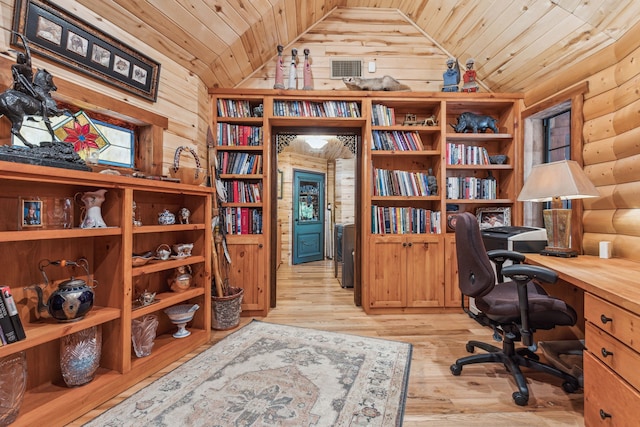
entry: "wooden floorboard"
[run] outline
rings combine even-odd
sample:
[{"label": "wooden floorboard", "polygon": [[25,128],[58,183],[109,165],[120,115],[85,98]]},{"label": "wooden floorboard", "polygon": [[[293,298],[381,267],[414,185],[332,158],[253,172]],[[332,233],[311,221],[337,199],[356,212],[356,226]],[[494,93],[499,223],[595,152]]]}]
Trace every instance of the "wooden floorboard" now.
[{"label": "wooden floorboard", "polygon": [[[529,405],[525,407],[516,406],[511,397],[516,384],[502,365],[490,364],[466,366],[457,378],[450,373],[449,367],[455,359],[467,355],[465,344],[468,339],[491,341],[492,331],[482,326],[462,313],[419,315],[367,315],[353,303],[353,290],[341,288],[334,276],[333,261],[322,261],[296,266],[280,266],[277,279],[278,287],[277,307],[271,310],[267,317],[258,319],[270,322],[403,341],[413,344],[413,350],[404,421],[404,427],[490,426],[497,427],[583,426],[583,391],[567,395],[560,386],[560,381],[543,374],[533,373],[527,376],[531,395]],[[68,425],[79,426],[91,419],[210,346],[205,345],[132,388]],[[231,332],[211,331],[212,345]],[[252,318],[241,318],[241,325],[248,323]]]}]

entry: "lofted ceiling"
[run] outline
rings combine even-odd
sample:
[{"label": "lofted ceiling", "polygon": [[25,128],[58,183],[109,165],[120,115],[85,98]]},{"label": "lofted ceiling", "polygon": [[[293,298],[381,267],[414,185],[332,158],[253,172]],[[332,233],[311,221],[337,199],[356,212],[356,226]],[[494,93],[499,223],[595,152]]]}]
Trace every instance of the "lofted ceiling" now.
[{"label": "lofted ceiling", "polygon": [[337,8],[351,8],[360,7],[390,9],[405,16],[448,55],[460,58],[476,57],[478,78],[492,91],[509,92],[526,91],[555,72],[572,66],[615,42],[640,20],[640,1],[636,0],[175,0],[118,0],[99,2],[92,0],[77,0],[85,7],[122,28],[199,76],[209,88],[236,86],[266,63],[273,60],[278,44],[289,45]]}]

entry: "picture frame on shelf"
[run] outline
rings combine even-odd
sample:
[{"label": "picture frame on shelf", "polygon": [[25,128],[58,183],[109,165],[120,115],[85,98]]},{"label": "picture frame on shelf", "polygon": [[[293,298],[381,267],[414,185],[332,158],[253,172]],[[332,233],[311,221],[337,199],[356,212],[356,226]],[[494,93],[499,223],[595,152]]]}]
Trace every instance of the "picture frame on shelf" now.
[{"label": "picture frame on shelf", "polygon": [[160,63],[123,43],[89,23],[50,2],[38,0],[16,0],[10,45],[24,51],[22,35],[27,39],[31,53],[54,61],[68,68],[148,100],[156,102],[159,81]]},{"label": "picture frame on shelf", "polygon": [[481,229],[485,229],[493,227],[504,226],[511,226],[511,207],[488,207],[486,208],[478,208],[476,211],[476,216]]},{"label": "picture frame on shelf", "polygon": [[44,203],[41,199],[33,198],[21,198],[20,203],[19,220],[20,228],[39,228],[44,226],[44,219],[43,215],[44,211]]}]

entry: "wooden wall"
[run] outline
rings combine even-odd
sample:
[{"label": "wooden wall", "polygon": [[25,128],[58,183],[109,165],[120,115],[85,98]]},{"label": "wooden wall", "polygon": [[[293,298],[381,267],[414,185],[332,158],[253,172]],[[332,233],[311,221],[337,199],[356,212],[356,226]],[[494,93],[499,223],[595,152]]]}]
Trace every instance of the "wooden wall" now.
[{"label": "wooden wall", "polygon": [[613,256],[627,258],[640,261],[640,175],[640,52],[640,25],[636,25],[610,48],[584,61],[579,66],[555,76],[526,93],[525,100],[527,107],[541,103],[563,89],[577,83],[588,81],[588,89],[584,101],[583,153],[584,170],[600,192],[600,198],[584,200],[583,229],[583,248],[585,254],[598,255],[599,241],[612,241]]},{"label": "wooden wall", "polygon": [[[97,16],[73,0],[57,0],[56,4],[73,14],[101,29],[115,38],[161,63],[159,90],[157,103],[151,102],[92,79],[80,73],[32,55],[34,67],[45,68],[54,75],[54,80],[67,80],[82,85],[119,100],[169,118],[169,126],[164,132],[163,172],[167,174],[177,147],[184,145],[194,148],[203,160],[207,160],[206,139],[207,126],[210,122],[210,105],[208,91],[200,79],[159,52],[149,47],[101,17]],[[0,0],[0,55],[15,61],[15,54],[10,52],[10,34],[14,10],[14,0]],[[186,154],[181,161],[181,165],[189,166],[195,164]]]},{"label": "wooden wall", "polygon": [[[335,10],[284,49],[285,76],[284,83],[287,88],[292,48],[298,49],[299,61],[297,68],[298,88],[302,88],[302,73],[304,62],[303,50],[308,47],[312,63],[311,67],[314,79],[314,89],[325,90],[347,90],[341,79],[330,79],[330,59],[359,59],[364,62],[363,77],[370,78],[390,75],[409,87],[414,91],[440,91],[442,86],[442,75],[446,68],[446,61],[449,55],[405,16],[397,10],[391,9],[357,8],[341,8]],[[236,87],[272,89],[275,81],[276,60],[265,64]],[[375,62],[376,70],[373,74],[367,71],[368,62]],[[468,58],[460,58],[462,68]]]}]

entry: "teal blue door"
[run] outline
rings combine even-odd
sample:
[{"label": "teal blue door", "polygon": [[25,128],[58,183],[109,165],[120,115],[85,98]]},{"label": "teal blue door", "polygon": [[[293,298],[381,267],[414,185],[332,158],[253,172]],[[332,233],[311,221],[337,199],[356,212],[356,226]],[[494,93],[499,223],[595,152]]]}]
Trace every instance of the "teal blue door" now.
[{"label": "teal blue door", "polygon": [[325,202],[324,198],[325,178],[324,174],[300,171],[294,171],[293,181],[294,185],[293,206],[293,265],[324,259],[324,218]]}]

